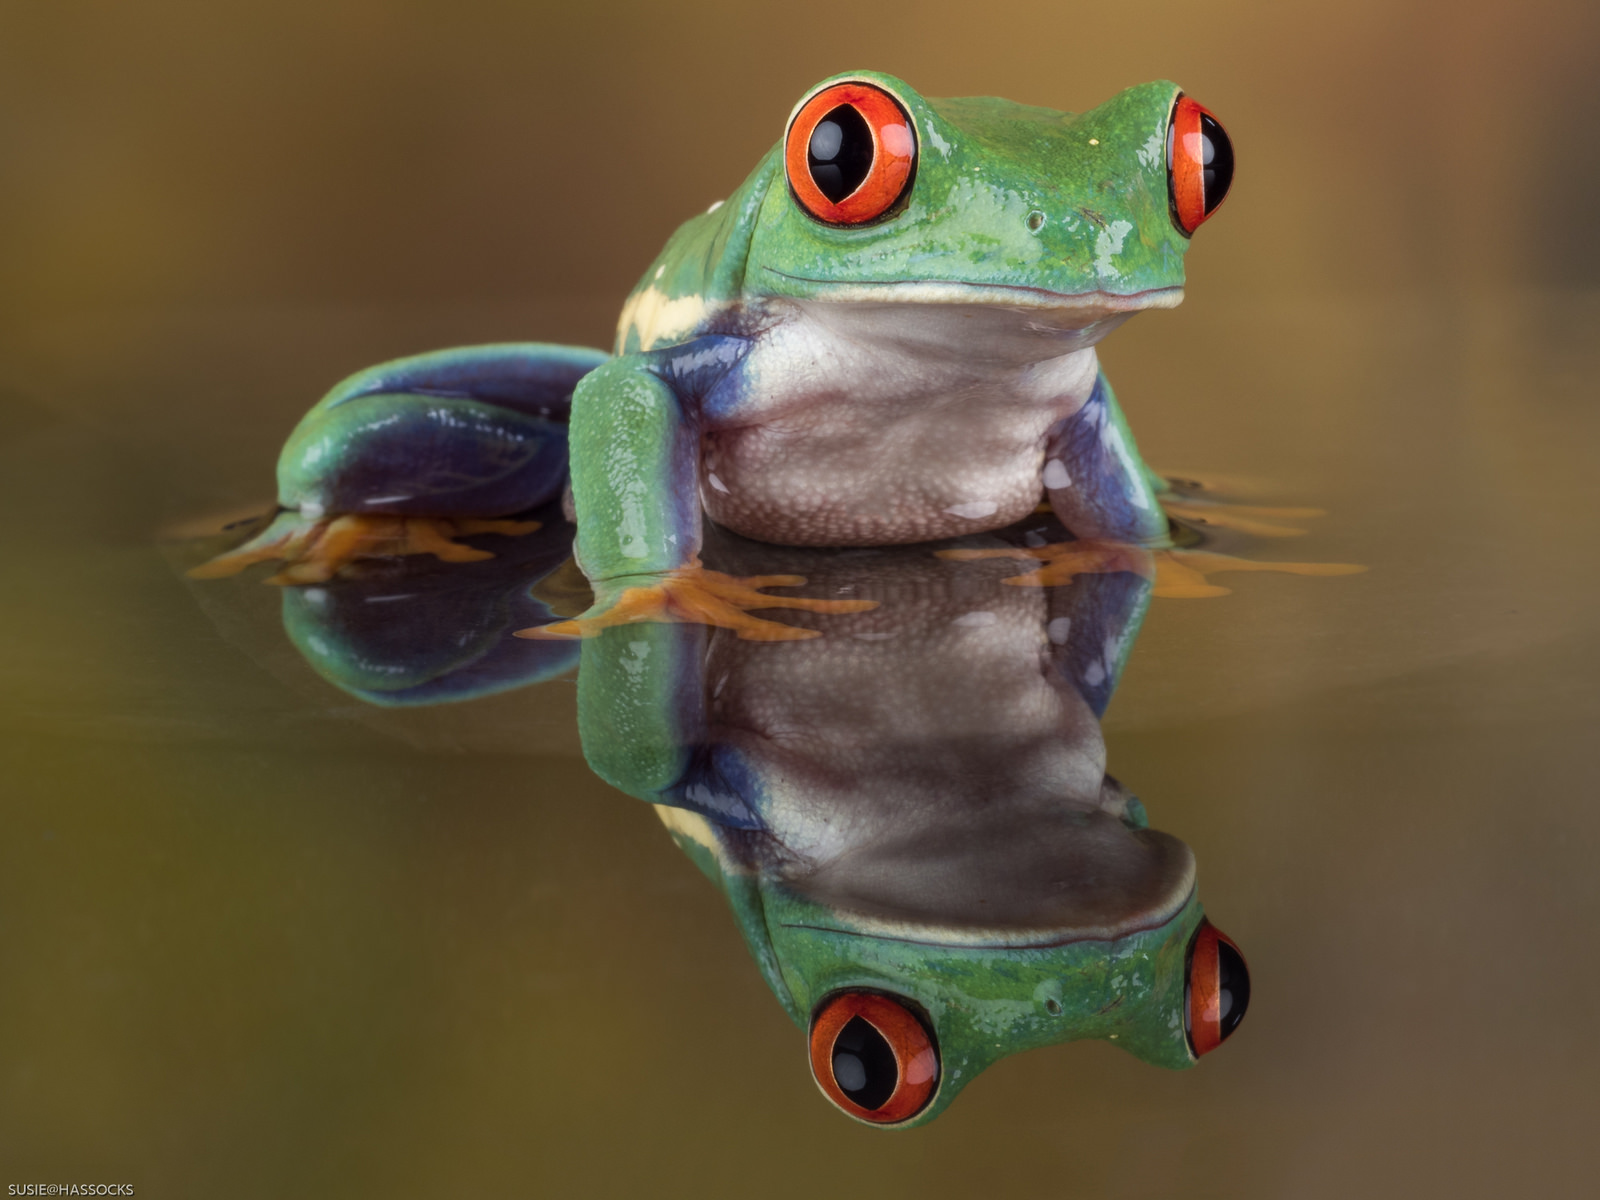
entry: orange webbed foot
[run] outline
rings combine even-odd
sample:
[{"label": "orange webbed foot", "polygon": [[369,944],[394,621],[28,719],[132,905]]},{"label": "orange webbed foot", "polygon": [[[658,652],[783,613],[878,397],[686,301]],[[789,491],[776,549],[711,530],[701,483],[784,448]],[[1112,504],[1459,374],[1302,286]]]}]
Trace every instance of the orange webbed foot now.
[{"label": "orange webbed foot", "polygon": [[[1152,581],[1151,596],[1167,598],[1204,598],[1230,594],[1230,589],[1210,582],[1209,576],[1231,571],[1269,572],[1305,576],[1337,576],[1364,573],[1367,567],[1346,563],[1280,562],[1260,561],[1178,545],[1155,549],[1107,540],[1084,539],[1038,546],[988,549],[955,549],[936,551],[939,557],[955,560],[1011,558],[1038,563],[1037,568],[1003,581],[1013,586],[1046,587],[1069,585],[1078,575],[1132,571]],[[1307,520],[1326,515],[1324,510],[1307,507],[1265,506],[1224,501],[1206,493],[1217,484],[1234,493],[1260,491],[1262,486],[1243,479],[1199,481],[1191,477],[1166,476],[1167,490],[1158,495],[1164,511],[1181,527],[1173,533],[1183,543],[1182,525],[1223,528],[1258,537],[1298,537],[1307,531],[1282,522]]]},{"label": "orange webbed foot", "polygon": [[702,624],[735,631],[741,639],[756,641],[790,641],[819,637],[821,632],[748,615],[750,609],[784,608],[830,614],[862,612],[877,607],[874,600],[830,600],[768,595],[760,589],[799,587],[806,582],[802,575],[774,575],[739,578],[695,565],[665,573],[648,584],[624,588],[611,604],[589,615],[519,631],[515,636],[535,639],[591,637],[610,627],[643,622]]},{"label": "orange webbed foot", "polygon": [[380,514],[352,514],[313,518],[292,510],[281,513],[258,537],[187,572],[191,578],[210,579],[232,576],[258,562],[281,561],[284,567],[264,582],[275,585],[302,585],[326,582],[349,564],[366,559],[431,554],[444,562],[471,562],[494,558],[492,552],[461,544],[454,539],[488,533],[519,537],[539,529],[539,522],[498,519],[417,517]]}]

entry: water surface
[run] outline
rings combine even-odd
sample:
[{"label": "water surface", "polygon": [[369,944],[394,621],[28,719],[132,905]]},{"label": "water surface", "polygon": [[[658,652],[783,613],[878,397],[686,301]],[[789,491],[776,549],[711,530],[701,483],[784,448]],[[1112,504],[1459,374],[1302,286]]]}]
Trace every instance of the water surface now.
[{"label": "water surface", "polygon": [[[1596,715],[1593,536],[1597,297],[1579,291],[1307,296],[1295,304],[1211,301],[1119,331],[1104,356],[1150,462],[1270,503],[1325,507],[1305,537],[1270,544],[1222,533],[1219,546],[1264,557],[1364,562],[1369,574],[1333,580],[1238,574],[1220,600],[1157,601],[1105,723],[1110,767],[1197,856],[1206,908],[1248,951],[1255,989],[1248,1023],[1193,1071],[1168,1073],[1093,1041],[1035,1051],[997,1064],[930,1128],[897,1135],[853,1126],[821,1100],[804,1067],[804,1041],[761,982],[722,899],[677,851],[649,809],[600,783],[579,756],[570,681],[439,709],[401,711],[364,705],[315,676],[283,637],[275,592],[248,579],[207,590],[184,579],[174,527],[267,500],[274,448],[307,402],[345,370],[403,349],[582,321],[603,331],[606,303],[440,310],[225,311],[37,325],[11,347],[0,458],[10,561],[0,602],[6,775],[0,865],[0,1161],[23,1177],[127,1178],[152,1195],[454,1195],[471,1186],[566,1194],[761,1191],[790,1196],[850,1185],[888,1196],[1061,1189],[1087,1195],[1580,1192],[1596,1109],[1597,839],[1589,745]],[[1240,347],[1226,375],[1185,370],[1223,338]]]}]

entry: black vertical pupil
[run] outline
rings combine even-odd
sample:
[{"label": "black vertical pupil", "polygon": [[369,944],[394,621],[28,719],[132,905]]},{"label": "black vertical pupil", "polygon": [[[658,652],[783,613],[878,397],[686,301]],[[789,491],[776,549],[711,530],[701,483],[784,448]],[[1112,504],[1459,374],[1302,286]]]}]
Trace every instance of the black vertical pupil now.
[{"label": "black vertical pupil", "polygon": [[874,156],[874,147],[870,128],[861,113],[853,105],[843,104],[831,110],[813,129],[808,146],[808,165],[813,181],[830,202],[837,204],[856,190],[870,173]]},{"label": "black vertical pupil", "polygon": [[1240,954],[1228,943],[1219,941],[1217,949],[1219,974],[1219,1019],[1221,1038],[1226,1039],[1243,1019],[1249,1004],[1250,982],[1247,968]]},{"label": "black vertical pupil", "polygon": [[834,1042],[832,1064],[835,1082],[850,1100],[867,1110],[874,1110],[880,1107],[892,1096],[899,1081],[899,1073],[893,1052],[888,1042],[876,1028],[860,1016],[854,1016],[843,1028]]},{"label": "black vertical pupil", "polygon": [[1208,114],[1202,113],[1200,119],[1202,143],[1204,212],[1209,215],[1224,199],[1229,189],[1234,171],[1234,157],[1230,139],[1218,122]]}]

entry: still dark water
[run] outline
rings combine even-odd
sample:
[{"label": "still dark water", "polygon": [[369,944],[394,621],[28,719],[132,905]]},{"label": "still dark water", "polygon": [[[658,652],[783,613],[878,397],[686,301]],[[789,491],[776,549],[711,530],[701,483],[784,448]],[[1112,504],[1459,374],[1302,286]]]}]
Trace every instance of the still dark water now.
[{"label": "still dark water", "polygon": [[[1325,507],[1305,536],[1276,542],[1223,531],[1217,547],[1259,558],[1363,562],[1371,571],[1347,578],[1223,575],[1231,596],[1154,602],[1104,723],[1108,769],[1141,798],[1151,824],[1193,848],[1205,911],[1246,950],[1254,986],[1248,1021],[1193,1071],[1166,1072],[1098,1040],[1031,1050],[989,1068],[930,1127],[897,1134],[858,1127],[830,1108],[809,1078],[804,1037],[766,987],[722,896],[676,847],[650,808],[600,783],[580,756],[572,678],[440,708],[388,709],[362,703],[319,678],[283,634],[279,591],[241,579],[197,584],[181,575],[213,543],[183,542],[184,522],[263,502],[275,445],[306,399],[293,377],[407,330],[404,314],[225,315],[67,330],[33,347],[35,378],[55,377],[54,404],[8,394],[2,484],[13,520],[4,608],[3,1008],[3,1161],[20,1177],[132,1178],[143,1194],[455,1195],[468,1185],[548,1194],[768,1192],[798,1196],[839,1182],[893,1195],[1051,1189],[1086,1195],[1492,1193],[1535,1186],[1574,1195],[1595,1112],[1598,893],[1592,747],[1597,636],[1587,513],[1594,502],[1594,296],[1550,293],[1196,308],[1161,330],[1126,329],[1105,356],[1152,463],[1257,502]],[[1184,353],[1243,323],[1263,332],[1258,353],[1229,384],[1181,379]],[[973,702],[974,735],[1003,736],[1012,718]],[[451,314],[449,321],[540,321],[522,310]],[[1163,352],[1140,357],[1139,335],[1154,332]]]}]

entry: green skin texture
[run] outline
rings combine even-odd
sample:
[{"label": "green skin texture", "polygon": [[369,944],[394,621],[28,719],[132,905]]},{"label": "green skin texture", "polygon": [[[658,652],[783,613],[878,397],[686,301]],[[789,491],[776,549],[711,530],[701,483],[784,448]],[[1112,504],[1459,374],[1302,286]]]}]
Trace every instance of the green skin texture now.
[{"label": "green skin texture", "polygon": [[[824,225],[805,213],[786,188],[780,142],[723,205],[680,226],[645,274],[636,292],[653,285],[670,296],[694,295],[727,302],[761,294],[823,299],[839,286],[925,280],[1024,287],[1070,296],[1099,293],[1125,297],[1184,284],[1183,256],[1189,243],[1170,220],[1165,149],[1166,120],[1180,89],[1166,80],[1132,87],[1090,112],[1075,115],[991,97],[924,99],[901,80],[878,72],[855,71],[824,80],[813,92],[845,78],[873,81],[899,97],[921,133],[915,186],[905,210],[879,223],[850,229]],[[1115,277],[1098,267],[1108,227],[1119,220],[1132,225],[1116,257]],[[1027,213],[1071,211],[1080,215],[1029,230]],[[617,352],[633,354],[642,347],[624,340]]]},{"label": "green skin texture", "polygon": [[1033,948],[946,946],[896,940],[850,930],[834,913],[737,866],[674,831],[674,841],[726,895],[766,981],[800,1029],[809,1028],[809,1017],[827,996],[841,990],[880,990],[913,1002],[937,1035],[941,1064],[937,1091],[924,1110],[894,1128],[914,1128],[936,1119],[974,1078],[1003,1057],[1063,1042],[1091,1038],[1107,1040],[1151,1064],[1179,1070],[1195,1065],[1183,1026],[1187,948],[1204,915],[1197,893],[1164,925],[1111,942],[1083,941]]},{"label": "green skin texture", "polygon": [[[1183,257],[1189,243],[1170,217],[1165,144],[1168,118],[1180,89],[1166,80],[1139,85],[1077,116],[989,97],[929,100],[886,73],[854,70],[823,81],[810,94],[838,80],[867,80],[895,94],[919,132],[916,177],[904,210],[863,228],[825,226],[805,213],[786,186],[781,141],[725,203],[681,226],[645,274],[630,300],[630,310],[647,291],[667,302],[700,296],[713,315],[726,305],[758,305],[772,296],[806,300],[891,299],[909,281],[963,285],[969,302],[1007,305],[1077,300],[1096,307],[1107,328],[1139,307],[1176,304],[1184,281]],[[597,591],[596,612],[608,607],[631,576],[654,574],[685,565],[691,555],[696,498],[681,494],[682,417],[674,390],[657,375],[625,310],[615,358],[583,379],[574,397],[571,431],[572,479],[579,528],[577,558]],[[1159,481],[1140,463],[1153,520],[1144,540],[1159,545],[1166,532],[1153,497]],[[690,341],[708,325],[705,319],[668,330],[655,347]],[[1132,450],[1133,436],[1112,397],[1111,418]],[[1028,214],[1051,214],[1038,229],[1029,229]]]},{"label": "green skin texture", "polygon": [[[1105,1039],[1153,1065],[1180,1070],[1194,1065],[1183,1022],[1187,948],[1205,913],[1196,893],[1162,924],[1110,941],[1092,939],[1030,946],[945,945],[900,940],[854,929],[841,915],[798,894],[779,879],[740,862],[722,828],[692,815],[667,821],[675,843],[725,895],[763,977],[790,1017],[803,1030],[822,1000],[839,989],[874,989],[911,1000],[937,1033],[942,1071],[936,1093],[924,1110],[894,1128],[913,1128],[935,1119],[973,1078],[1002,1057],[1047,1045],[1088,1038]],[[697,667],[707,634],[695,626],[650,624],[611,629],[583,643],[577,708],[586,757],[597,774],[628,794],[658,805],[683,774],[704,688]],[[1136,805],[1127,823],[1142,828],[1144,811]]]}]

